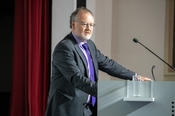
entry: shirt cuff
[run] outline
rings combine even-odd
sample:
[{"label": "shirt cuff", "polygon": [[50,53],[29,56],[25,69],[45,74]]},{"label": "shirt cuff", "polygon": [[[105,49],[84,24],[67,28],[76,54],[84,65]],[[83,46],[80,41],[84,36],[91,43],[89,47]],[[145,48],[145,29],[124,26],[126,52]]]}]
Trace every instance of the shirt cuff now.
[{"label": "shirt cuff", "polygon": [[137,79],[137,77],[136,79],[137,73],[135,73],[132,77],[132,79],[133,81]]},{"label": "shirt cuff", "polygon": [[136,74],[132,76],[132,80],[135,81],[141,81],[141,76],[136,73],[134,73]]}]

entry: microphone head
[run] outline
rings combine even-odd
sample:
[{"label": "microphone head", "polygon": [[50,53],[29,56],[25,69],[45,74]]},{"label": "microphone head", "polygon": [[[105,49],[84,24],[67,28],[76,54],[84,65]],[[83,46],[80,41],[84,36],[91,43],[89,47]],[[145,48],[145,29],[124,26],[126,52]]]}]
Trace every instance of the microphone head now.
[{"label": "microphone head", "polygon": [[135,38],[133,38],[133,41],[136,43],[138,43],[138,40]]}]

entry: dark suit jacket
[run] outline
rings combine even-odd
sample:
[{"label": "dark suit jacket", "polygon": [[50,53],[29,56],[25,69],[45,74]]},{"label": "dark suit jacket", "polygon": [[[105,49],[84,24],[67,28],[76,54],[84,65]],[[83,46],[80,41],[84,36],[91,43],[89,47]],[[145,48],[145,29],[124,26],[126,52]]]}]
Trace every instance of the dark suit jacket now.
[{"label": "dark suit jacket", "polygon": [[[86,113],[87,115],[88,116],[87,110],[86,112],[83,104],[87,102],[88,95],[90,94],[94,96],[97,96],[97,83],[95,82],[91,82],[89,77],[88,76],[88,72],[86,60],[78,44],[72,34],[73,33],[70,33],[60,42],[57,45],[54,50],[53,56],[52,67],[52,75],[49,95],[48,100],[48,102],[46,112],[46,116],[83,116],[83,113]],[[132,77],[135,73],[126,69],[111,59],[110,59],[102,54],[96,47],[94,43],[90,40],[87,41],[87,42],[93,61],[95,73],[95,77],[97,81],[98,79],[98,69],[99,69],[113,76],[118,77],[124,79],[132,79]]]}]

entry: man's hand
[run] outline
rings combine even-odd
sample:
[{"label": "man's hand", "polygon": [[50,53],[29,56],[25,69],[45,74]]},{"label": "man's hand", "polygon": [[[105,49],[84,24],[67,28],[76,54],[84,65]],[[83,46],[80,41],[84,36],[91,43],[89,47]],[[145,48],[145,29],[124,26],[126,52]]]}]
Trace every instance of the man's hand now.
[{"label": "man's hand", "polygon": [[136,76],[137,80],[144,81],[151,81],[151,79],[150,78],[138,75]]}]

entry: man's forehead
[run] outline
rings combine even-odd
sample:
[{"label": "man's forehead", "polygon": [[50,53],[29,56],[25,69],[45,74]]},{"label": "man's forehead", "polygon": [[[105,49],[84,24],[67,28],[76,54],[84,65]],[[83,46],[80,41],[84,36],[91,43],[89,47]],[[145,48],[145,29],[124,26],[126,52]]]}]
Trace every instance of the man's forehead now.
[{"label": "man's forehead", "polygon": [[82,19],[83,17],[83,19],[89,17],[89,16],[92,17],[93,20],[94,18],[91,13],[90,13],[86,11],[81,11],[83,12],[79,12],[78,15],[78,19]]},{"label": "man's forehead", "polygon": [[89,12],[85,10],[80,10],[78,14],[77,13],[78,16],[85,15],[91,15],[93,18],[93,15]]}]

